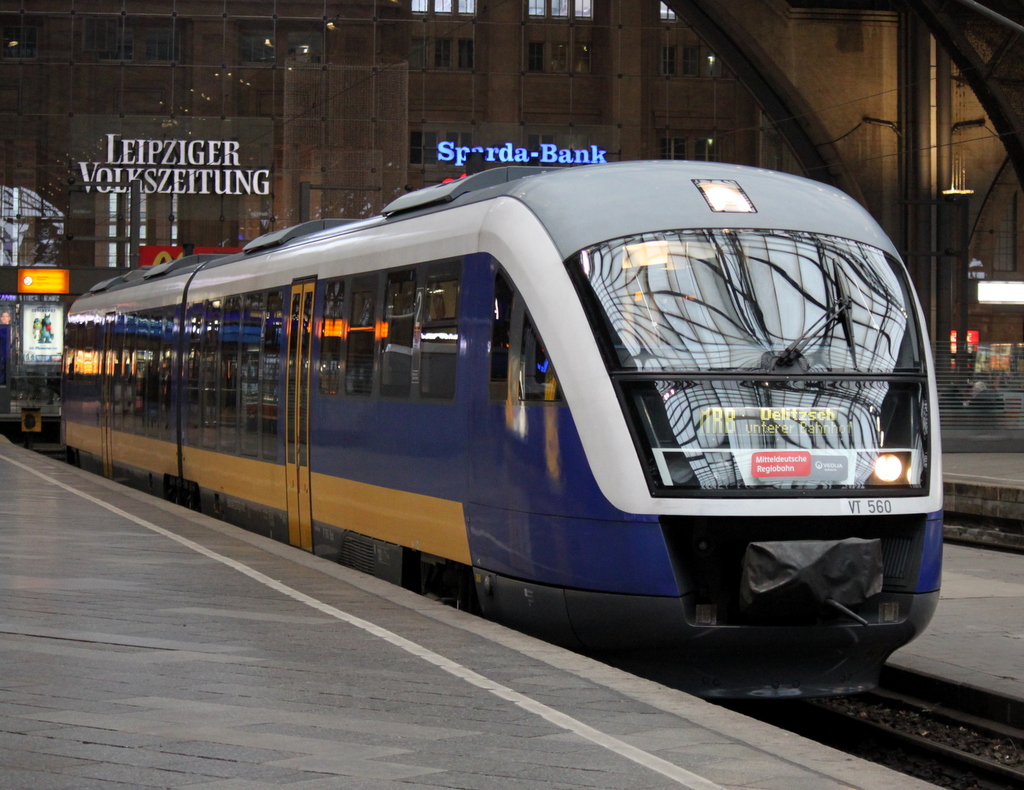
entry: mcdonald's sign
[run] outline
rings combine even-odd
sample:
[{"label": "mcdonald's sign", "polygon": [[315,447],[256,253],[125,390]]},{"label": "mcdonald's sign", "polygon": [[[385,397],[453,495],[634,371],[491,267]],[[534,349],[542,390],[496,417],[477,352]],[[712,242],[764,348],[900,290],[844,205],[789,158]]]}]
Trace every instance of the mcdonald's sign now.
[{"label": "mcdonald's sign", "polygon": [[[152,266],[173,261],[183,257],[185,253],[185,246],[175,245],[142,245],[139,249],[139,266]],[[203,247],[197,246],[192,249],[193,254],[229,254],[242,251],[242,247]]]}]

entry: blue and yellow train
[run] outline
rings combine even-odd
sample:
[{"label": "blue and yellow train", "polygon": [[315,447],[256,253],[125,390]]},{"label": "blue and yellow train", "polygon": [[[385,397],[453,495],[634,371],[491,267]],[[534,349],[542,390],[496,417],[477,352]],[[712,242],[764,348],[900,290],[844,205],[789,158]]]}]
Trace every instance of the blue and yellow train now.
[{"label": "blue and yellow train", "polygon": [[934,377],[916,301],[894,247],[873,220],[850,197],[816,182],[765,170],[698,162],[634,162],[561,169],[501,168],[404,195],[372,219],[350,222],[322,220],[259,237],[236,256],[182,259],[108,281],[76,301],[70,313],[63,386],[63,435],[72,462],[249,529],[467,608],[541,637],[609,658],[708,696],[810,696],[863,690],[875,686],[883,659],[923,630],[937,603],[941,557],[942,488]]}]

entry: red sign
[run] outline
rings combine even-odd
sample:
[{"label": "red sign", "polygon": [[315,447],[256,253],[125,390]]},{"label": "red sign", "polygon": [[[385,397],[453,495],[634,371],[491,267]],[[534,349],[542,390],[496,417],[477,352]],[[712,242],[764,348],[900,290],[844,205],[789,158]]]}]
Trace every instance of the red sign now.
[{"label": "red sign", "polygon": [[[139,247],[139,266],[151,266],[176,260],[184,256],[185,248],[179,245],[162,246],[158,245],[144,245]],[[227,254],[240,252],[242,248],[238,247],[203,247],[195,246],[192,254]]]},{"label": "red sign", "polygon": [[[968,351],[973,351],[972,346],[976,348],[980,338],[978,330],[967,330],[967,341]],[[950,330],[950,353],[957,353],[957,347],[956,349],[958,333],[957,330]]]},{"label": "red sign", "polygon": [[181,246],[143,245],[139,247],[139,262],[140,266],[151,266],[172,261],[182,257],[185,249]]},{"label": "red sign", "polygon": [[795,452],[775,451],[773,452],[758,452],[753,454],[752,459],[751,473],[753,477],[760,478],[783,477],[808,477],[811,472],[811,454],[807,452]]}]

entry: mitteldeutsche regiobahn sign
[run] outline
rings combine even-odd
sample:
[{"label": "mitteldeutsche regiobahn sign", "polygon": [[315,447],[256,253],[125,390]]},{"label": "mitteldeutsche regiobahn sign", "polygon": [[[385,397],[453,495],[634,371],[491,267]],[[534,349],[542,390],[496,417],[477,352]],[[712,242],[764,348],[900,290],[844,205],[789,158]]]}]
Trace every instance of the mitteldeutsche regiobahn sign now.
[{"label": "mitteldeutsche regiobahn sign", "polygon": [[116,134],[106,134],[106,160],[102,162],[78,161],[79,173],[88,184],[103,184],[84,187],[87,192],[94,188],[99,192],[128,192],[132,181],[140,180],[142,191],[148,194],[231,195],[269,195],[271,186],[270,169],[248,169],[240,167],[239,142],[229,140],[124,138]]}]

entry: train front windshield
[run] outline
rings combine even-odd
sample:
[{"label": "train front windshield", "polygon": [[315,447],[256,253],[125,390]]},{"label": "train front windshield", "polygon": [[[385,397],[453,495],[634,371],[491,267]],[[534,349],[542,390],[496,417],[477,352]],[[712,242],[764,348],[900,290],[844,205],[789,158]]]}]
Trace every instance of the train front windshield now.
[{"label": "train front windshield", "polygon": [[646,461],[653,492],[677,496],[696,489],[843,489],[873,487],[919,490],[927,484],[928,442],[927,379],[913,303],[899,264],[880,250],[861,243],[825,235],[792,231],[711,229],[649,234],[606,242],[584,250],[568,261],[590,312]]}]

